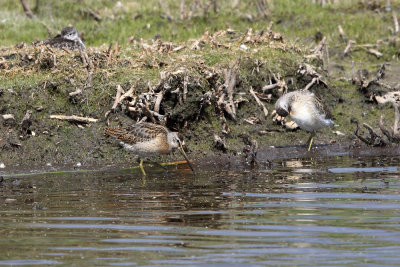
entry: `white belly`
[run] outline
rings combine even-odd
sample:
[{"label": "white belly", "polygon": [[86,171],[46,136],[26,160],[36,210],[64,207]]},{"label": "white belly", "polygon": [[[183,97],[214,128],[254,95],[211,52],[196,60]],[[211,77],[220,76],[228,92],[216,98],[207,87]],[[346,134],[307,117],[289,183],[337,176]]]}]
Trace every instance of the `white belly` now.
[{"label": "white belly", "polygon": [[150,157],[155,155],[169,153],[170,151],[171,150],[166,150],[158,143],[160,142],[154,142],[154,140],[150,142],[141,142],[131,145],[133,144],[129,144],[122,142],[120,142],[121,146],[123,146],[126,150],[135,154],[139,156],[140,157]]},{"label": "white belly", "polygon": [[292,109],[290,113],[291,118],[297,123],[300,128],[309,132],[317,131],[330,125],[332,121],[325,119],[324,115],[320,114],[313,106],[308,104],[308,102],[304,102],[300,104],[296,104],[292,105]]}]

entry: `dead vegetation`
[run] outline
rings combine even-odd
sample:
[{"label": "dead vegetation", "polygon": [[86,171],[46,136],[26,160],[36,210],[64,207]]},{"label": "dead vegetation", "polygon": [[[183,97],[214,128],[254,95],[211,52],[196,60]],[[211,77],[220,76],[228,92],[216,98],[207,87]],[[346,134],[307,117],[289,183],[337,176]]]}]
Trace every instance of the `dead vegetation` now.
[{"label": "dead vegetation", "polygon": [[366,123],[363,123],[363,127],[369,132],[366,134],[360,132],[359,122],[355,121],[356,125],[357,125],[354,133],[362,142],[370,146],[385,146],[395,144],[400,144],[399,123],[399,108],[397,104],[393,103],[394,111],[395,116],[393,126],[388,130],[384,124],[384,117],[382,114],[379,121],[379,128],[381,133],[378,133],[378,131]]},{"label": "dead vegetation", "polygon": [[[97,49],[88,48],[86,53],[52,49],[43,46],[35,47],[22,44],[7,50],[2,50],[0,56],[0,68],[11,77],[17,77],[23,73],[27,75],[43,75],[35,88],[59,95],[68,106],[68,112],[51,112],[52,108],[39,97],[41,104],[30,105],[30,115],[22,121],[22,135],[33,138],[32,131],[40,136],[50,131],[38,128],[37,115],[42,118],[41,125],[54,124],[55,120],[67,121],[81,128],[88,127],[104,127],[103,120],[108,124],[126,124],[128,120],[120,119],[122,115],[131,119],[131,123],[145,121],[165,125],[169,128],[190,134],[199,121],[210,120],[213,130],[200,138],[209,138],[214,148],[223,152],[233,151],[237,149],[229,146],[229,142],[233,137],[232,132],[240,131],[240,125],[260,125],[268,121],[273,122],[269,108],[280,95],[299,86],[318,87],[326,85],[323,78],[311,65],[294,60],[286,62],[287,66],[285,70],[278,70],[271,68],[271,64],[257,54],[265,50],[275,53],[288,53],[299,59],[303,57],[301,49],[285,41],[281,34],[271,31],[272,23],[267,30],[255,32],[251,29],[243,33],[230,29],[218,31],[214,33],[205,32],[202,37],[184,44],[177,44],[156,39],[150,43],[133,40],[128,48],[122,48],[116,43]],[[105,88],[103,83],[110,79],[117,73],[131,68],[138,72],[156,69],[158,76],[150,82],[132,75],[125,84],[117,81],[115,85]],[[226,52],[236,56],[217,64],[207,64],[200,50]],[[8,140],[15,130],[12,124],[14,114],[2,120],[9,130],[2,138]],[[107,104],[95,103],[88,104],[94,94],[102,90]],[[90,110],[98,110],[102,113],[87,113],[80,111],[80,106],[94,105]],[[248,157],[255,157],[258,144],[253,140]]]}]

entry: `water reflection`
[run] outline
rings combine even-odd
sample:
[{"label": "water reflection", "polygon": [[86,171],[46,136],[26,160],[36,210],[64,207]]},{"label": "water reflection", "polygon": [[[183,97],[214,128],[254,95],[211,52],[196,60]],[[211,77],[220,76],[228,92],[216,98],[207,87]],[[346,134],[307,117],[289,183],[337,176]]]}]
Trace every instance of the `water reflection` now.
[{"label": "water reflection", "polygon": [[0,233],[2,248],[0,255],[0,265],[54,265],[58,264],[82,266],[128,265],[197,265],[201,264],[270,265],[342,265],[347,264],[396,265],[400,258],[396,252],[400,250],[400,199],[399,158],[340,158],[295,160],[273,162],[270,169],[251,172],[223,171],[212,173],[204,171],[195,176],[189,174],[185,171],[154,172],[149,174],[144,185],[139,174],[131,170],[55,175],[43,175],[7,179],[1,184]]}]

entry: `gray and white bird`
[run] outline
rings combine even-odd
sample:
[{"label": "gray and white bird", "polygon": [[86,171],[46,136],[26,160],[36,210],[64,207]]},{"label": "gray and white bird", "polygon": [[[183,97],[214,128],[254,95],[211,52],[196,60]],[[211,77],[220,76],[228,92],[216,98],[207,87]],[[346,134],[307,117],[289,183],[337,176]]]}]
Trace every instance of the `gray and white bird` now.
[{"label": "gray and white bird", "polygon": [[68,26],[63,29],[60,34],[52,38],[34,43],[35,46],[42,45],[46,45],[59,49],[65,48],[70,50],[74,50],[76,49],[81,50],[85,50],[86,48],[79,35],[78,31],[73,27]]},{"label": "gray and white bird", "polygon": [[278,99],[275,105],[275,109],[278,115],[285,117],[289,115],[292,120],[302,129],[312,134],[307,142],[308,151],[310,151],[315,134],[319,130],[334,125],[330,112],[327,109],[313,93],[307,90],[298,90],[283,95]]}]

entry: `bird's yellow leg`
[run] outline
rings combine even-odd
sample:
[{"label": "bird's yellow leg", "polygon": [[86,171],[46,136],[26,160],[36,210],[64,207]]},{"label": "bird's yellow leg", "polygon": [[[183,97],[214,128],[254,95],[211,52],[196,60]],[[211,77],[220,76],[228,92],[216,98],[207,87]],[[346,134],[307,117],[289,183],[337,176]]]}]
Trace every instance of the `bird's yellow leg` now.
[{"label": "bird's yellow leg", "polygon": [[143,167],[143,161],[145,160],[141,159],[140,160],[139,166],[141,171],[144,177],[145,175],[146,177],[146,173]]},{"label": "bird's yellow leg", "polygon": [[310,151],[312,146],[313,140],[315,134],[313,133],[312,133],[308,141],[308,151]]},{"label": "bird's yellow leg", "polygon": [[313,141],[313,137],[311,137],[311,139],[309,143],[308,151],[310,151],[310,150],[312,146]]}]

